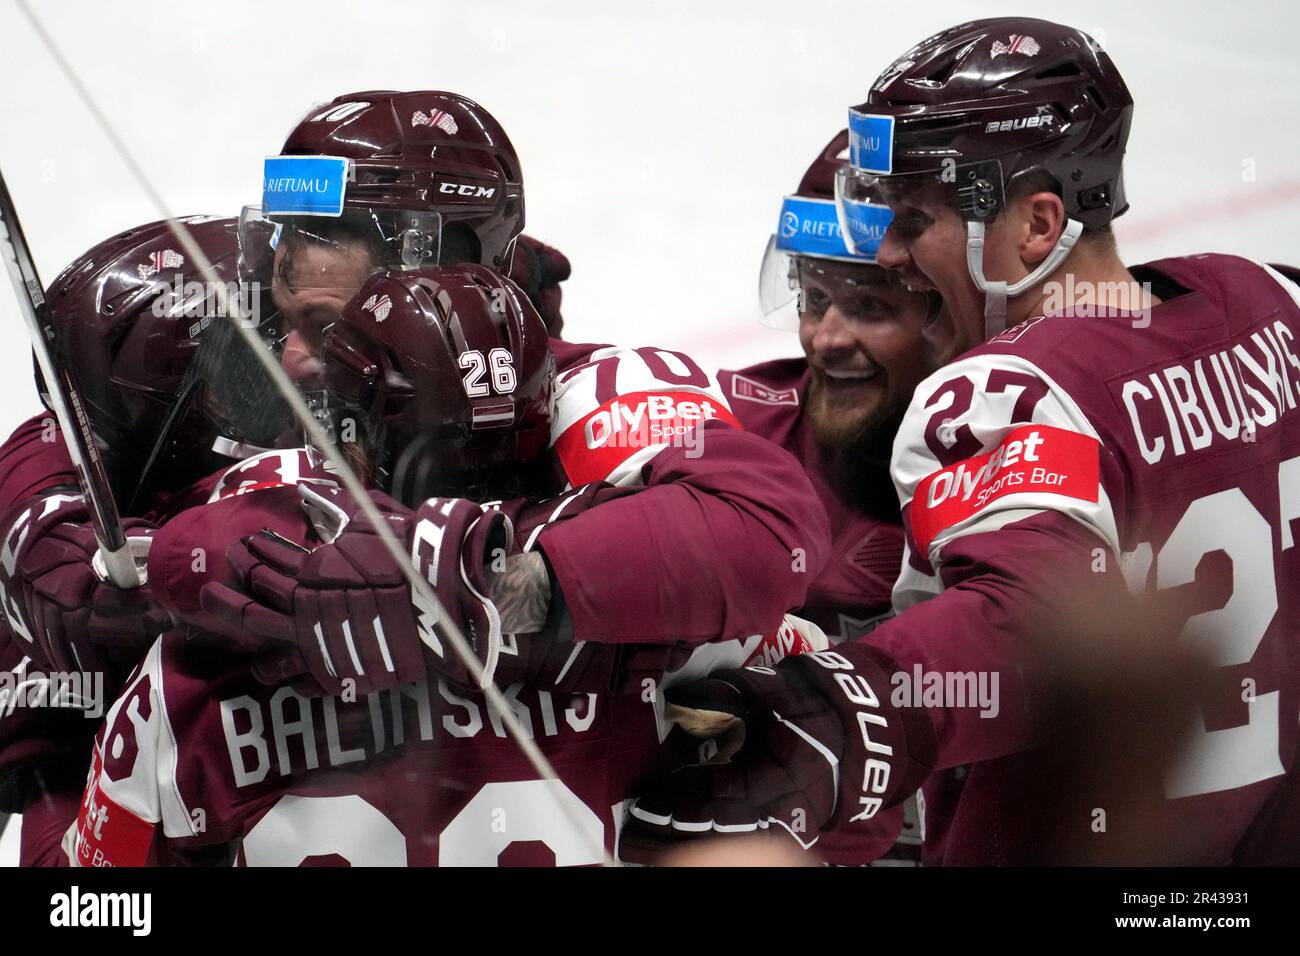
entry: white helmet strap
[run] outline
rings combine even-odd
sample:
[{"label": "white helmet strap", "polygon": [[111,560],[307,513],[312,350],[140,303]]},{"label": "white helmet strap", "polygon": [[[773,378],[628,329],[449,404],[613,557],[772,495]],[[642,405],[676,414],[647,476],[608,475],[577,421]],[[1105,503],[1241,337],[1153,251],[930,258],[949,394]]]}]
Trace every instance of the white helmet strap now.
[{"label": "white helmet strap", "polygon": [[1006,328],[1007,299],[1022,294],[1037,285],[1058,268],[1072,249],[1083,230],[1083,224],[1077,220],[1069,219],[1054,248],[1036,269],[1010,286],[1004,281],[991,281],[985,278],[983,266],[985,238],[985,223],[978,221],[968,221],[966,251],[968,270],[976,287],[985,294],[985,341]]}]

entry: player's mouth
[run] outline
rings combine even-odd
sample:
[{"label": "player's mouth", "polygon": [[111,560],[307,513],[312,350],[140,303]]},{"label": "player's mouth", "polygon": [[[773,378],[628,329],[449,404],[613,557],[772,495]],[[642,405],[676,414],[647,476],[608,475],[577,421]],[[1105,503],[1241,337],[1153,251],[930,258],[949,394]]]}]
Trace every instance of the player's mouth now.
[{"label": "player's mouth", "polygon": [[927,308],[926,315],[923,321],[923,326],[928,327],[933,326],[941,317],[944,305],[942,295],[936,290],[932,288],[926,291],[927,303]]},{"label": "player's mouth", "polygon": [[909,292],[926,294],[937,291],[935,285],[921,272],[914,268],[909,268],[897,273],[897,281]]},{"label": "player's mouth", "polygon": [[869,369],[865,370],[851,369],[829,369],[823,369],[823,374],[829,378],[838,381],[864,381],[872,379],[882,373],[880,369]]},{"label": "player's mouth", "polygon": [[884,381],[885,375],[884,371],[880,366],[872,365],[866,368],[848,367],[819,368],[822,385],[827,394],[841,400],[853,400],[877,388]]}]

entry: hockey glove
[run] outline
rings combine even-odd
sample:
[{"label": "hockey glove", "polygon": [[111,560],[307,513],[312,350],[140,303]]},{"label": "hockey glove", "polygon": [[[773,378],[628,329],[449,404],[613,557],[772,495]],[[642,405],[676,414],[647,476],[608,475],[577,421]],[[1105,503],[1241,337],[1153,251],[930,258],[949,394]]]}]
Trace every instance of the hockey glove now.
[{"label": "hockey glove", "polygon": [[[430,670],[462,687],[475,686],[467,668],[446,640],[446,623],[411,590],[407,578],[353,498],[344,492],[298,486],[303,503],[324,543],[310,551],[268,531],[252,536],[231,547],[227,555],[239,590],[220,584],[206,584],[200,596],[202,608],[217,621],[222,633],[261,655],[254,666],[255,675],[268,684],[293,680],[298,687],[328,694],[367,693],[422,679]],[[503,516],[485,515],[476,503],[460,499],[430,499],[415,514],[375,492],[376,504],[449,614],[454,615],[490,678],[501,639],[499,623],[484,586],[484,564],[509,549],[510,528]]]},{"label": "hockey glove", "polygon": [[933,732],[925,711],[894,708],[889,704],[889,658],[860,643],[847,654],[832,650],[787,658],[774,668],[756,667],[717,672],[702,680],[666,690],[667,713],[677,725],[665,745],[679,766],[652,783],[631,807],[620,840],[620,856],[628,862],[649,863],[676,844],[694,838],[775,830],[786,832],[805,848],[813,846],[822,831],[846,822],[868,819],[916,790],[933,762]]},{"label": "hockey glove", "polygon": [[[109,582],[87,507],[80,495],[53,494],[13,510],[0,557],[0,582],[4,613],[20,643],[30,644],[31,656],[44,667],[57,671],[104,672],[110,676],[121,676],[141,658],[155,638],[173,625],[169,614],[154,601],[147,585],[134,589],[121,589]],[[133,554],[142,570],[155,527],[139,519],[124,519],[123,527]]]}]

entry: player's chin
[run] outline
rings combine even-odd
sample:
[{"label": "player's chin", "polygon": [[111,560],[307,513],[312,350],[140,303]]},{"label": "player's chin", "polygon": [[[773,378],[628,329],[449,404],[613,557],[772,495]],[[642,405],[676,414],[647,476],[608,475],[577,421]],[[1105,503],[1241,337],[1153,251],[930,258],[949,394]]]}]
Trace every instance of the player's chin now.
[{"label": "player's chin", "polygon": [[887,390],[883,381],[877,383],[873,382],[853,388],[839,388],[835,387],[815,389],[809,404],[808,412],[820,443],[825,446],[845,445],[856,441],[879,415],[886,403]]}]

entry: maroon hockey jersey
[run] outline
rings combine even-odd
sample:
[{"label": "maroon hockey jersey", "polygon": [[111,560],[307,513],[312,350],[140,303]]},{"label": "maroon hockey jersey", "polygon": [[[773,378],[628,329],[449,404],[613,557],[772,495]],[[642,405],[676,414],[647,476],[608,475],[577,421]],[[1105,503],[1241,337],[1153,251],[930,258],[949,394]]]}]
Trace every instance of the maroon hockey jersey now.
[{"label": "maroon hockey jersey", "polygon": [[[37,790],[66,785],[84,773],[90,741],[100,720],[71,707],[27,706],[34,696],[39,700],[41,685],[48,683],[46,673],[48,663],[33,657],[37,649],[29,636],[8,626],[6,617],[11,599],[0,586],[0,665],[4,679],[0,691],[0,811],[20,813]],[[20,547],[21,531],[13,532],[20,515],[36,497],[56,489],[76,495],[77,476],[49,412],[23,422],[0,448],[0,554],[0,561],[12,562],[15,549]]]},{"label": "maroon hockey jersey", "polygon": [[[289,687],[265,688],[252,679],[245,665],[173,632],[156,645],[104,724],[78,825],[69,833],[69,858],[88,864],[178,860],[206,862],[235,845],[243,862],[596,863],[614,846],[621,802],[652,765],[665,732],[658,687],[721,667],[772,660],[825,645],[817,627],[783,620],[781,610],[799,603],[825,552],[825,517],[797,463],[786,452],[738,428],[714,379],[685,356],[663,350],[557,345],[560,370],[553,427],[553,449],[571,485],[597,481],[638,490],[581,511],[570,493],[515,524],[521,546],[543,549],[559,581],[574,624],[574,643],[705,642],[684,668],[645,682],[630,695],[564,694],[516,685],[507,689],[519,718],[555,765],[563,784],[540,782],[481,697],[461,695],[435,679],[356,702],[301,698]],[[202,626],[198,595],[204,582],[222,577],[224,544],[266,526],[300,542],[309,534],[292,482],[331,479],[288,450],[251,458],[213,482],[208,504],[173,516],[154,537],[149,573],[161,600],[186,621]],[[766,635],[743,634],[760,621]],[[796,569],[791,556],[797,547],[805,557]]]},{"label": "maroon hockey jersey", "polygon": [[[904,540],[901,523],[879,519],[845,503],[827,475],[825,455],[815,440],[812,427],[804,413],[810,372],[805,358],[792,358],[768,362],[738,371],[719,372],[723,392],[744,429],[779,445],[799,460],[829,518],[832,530],[830,557],[810,585],[804,604],[795,613],[819,625],[832,643],[861,638],[891,614],[891,590],[901,568]],[[883,858],[895,864],[917,861],[921,839],[918,808],[914,800],[880,812],[870,819],[822,836],[815,851],[830,862],[845,865],[860,865]]]},{"label": "maroon hockey jersey", "polygon": [[[1259,815],[1276,803],[1294,765],[1300,709],[1300,558],[1295,543],[1300,507],[1300,372],[1300,290],[1267,268],[1236,257],[1207,255],[1157,261],[1133,273],[1156,284],[1163,302],[1144,314],[1097,317],[1075,312],[1034,318],[1004,332],[933,375],[919,387],[895,445],[893,468],[909,534],[907,559],[893,598],[899,614],[865,639],[891,653],[903,674],[996,674],[1002,677],[1001,707],[993,720],[973,706],[931,706],[942,768],[970,765],[962,781],[938,777],[927,786],[932,822],[926,860],[947,863],[1014,863],[1044,860],[1034,840],[1049,832],[1076,846],[1102,841],[1094,812],[1107,806],[1098,794],[1052,792],[1035,747],[1046,707],[1027,650],[1051,618],[1096,614],[1060,592],[1061,582],[1091,564],[1099,579],[1121,576],[1142,607],[1177,615],[1178,642],[1214,666],[1211,682],[1160,781],[1162,805],[1148,818],[1162,836],[1145,847],[1148,862],[1216,864],[1249,858],[1239,847]],[[1069,818],[1066,808],[1096,808]]]},{"label": "maroon hockey jersey", "polygon": [[[614,501],[547,536],[544,549],[567,602],[577,640],[619,641],[704,640],[774,631],[786,608],[799,604],[809,575],[792,571],[791,554],[797,549],[813,569],[825,558],[826,519],[795,461],[769,444],[737,428],[714,379],[683,354],[660,349],[573,345],[554,341],[560,375],[556,390],[553,444],[564,474],[576,484],[596,478],[645,489],[633,503]],[[240,508],[240,521],[222,508],[181,510],[227,494],[207,481],[167,497],[150,517],[166,524],[154,542],[149,573],[166,606],[194,626],[203,626],[198,590],[221,567],[226,543],[238,535],[297,522],[297,505],[261,499],[266,508]],[[298,452],[279,452],[232,468],[222,482],[242,493],[301,476]],[[628,547],[632,541],[661,541],[666,527],[672,527],[671,562],[663,561],[663,548]],[[15,727],[15,765],[20,765],[35,742]],[[279,475],[261,475],[269,467]]]},{"label": "maroon hockey jersey", "polygon": [[804,605],[808,587],[827,559],[829,532],[826,514],[799,463],[787,451],[741,428],[717,380],[683,353],[663,349],[581,345],[552,341],[558,370],[551,443],[571,486],[602,480],[618,486],[643,486],[645,490],[588,512],[550,532],[542,548],[562,590],[578,638],[610,642],[703,641],[771,631],[785,611]]},{"label": "maroon hockey jersey", "polygon": [[[69,860],[84,865],[235,862],[244,865],[597,865],[615,849],[622,804],[642,775],[652,771],[666,729],[659,688],[723,666],[768,662],[826,645],[816,626],[790,619],[770,635],[707,644],[679,672],[647,679],[631,694],[562,693],[514,684],[504,690],[515,715],[555,767],[559,781],[540,780],[481,695],[457,691],[435,678],[353,700],[300,696],[290,687],[262,686],[230,652],[176,630],[156,643],[112,709],[96,742],[93,766],[77,823],[64,841]],[[297,489],[260,478],[241,493],[239,482],[219,482],[220,499],[177,520],[204,519],[207,530],[228,536],[268,522],[289,539],[311,543],[309,524],[297,505]],[[547,529],[579,516],[593,497],[575,493],[527,508],[510,507],[521,548],[545,541]],[[166,599],[185,606],[197,592],[187,585]]]}]

